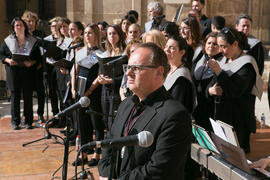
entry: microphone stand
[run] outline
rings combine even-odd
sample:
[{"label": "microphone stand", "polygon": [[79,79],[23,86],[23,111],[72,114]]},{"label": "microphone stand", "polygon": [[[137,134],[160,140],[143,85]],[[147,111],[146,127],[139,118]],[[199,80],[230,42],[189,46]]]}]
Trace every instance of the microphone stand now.
[{"label": "microphone stand", "polygon": [[[73,124],[74,128],[74,130],[72,134],[70,134],[71,124],[71,122],[67,120],[66,123],[66,138],[64,140],[64,156],[63,160],[62,175],[62,179],[65,180],[67,179],[68,160],[69,154],[69,146],[70,136],[72,136],[76,135],[77,132],[76,127],[78,127],[77,125]],[[75,58],[76,54],[74,49],[74,73],[76,76],[76,65]],[[76,118],[78,118],[78,111],[80,110],[76,110]],[[75,90],[77,87],[76,78],[75,81]],[[71,89],[72,84],[70,82],[70,91]],[[77,90],[76,92],[76,98],[77,96]],[[76,123],[78,121],[72,121]],[[70,81],[72,81],[72,76],[71,79]]]},{"label": "microphone stand", "polygon": [[[49,123],[52,122],[58,118],[53,118],[49,120],[48,120],[45,125],[46,135],[42,138],[26,143],[22,145],[24,147],[30,144],[46,139],[51,139],[52,137],[59,138],[63,141],[63,143],[59,142],[57,142],[64,145],[64,153],[63,162],[61,166],[60,167],[62,166],[62,179],[65,180],[67,179],[68,160],[69,149],[69,145],[70,127],[70,122],[68,121],[66,122],[67,128],[66,138],[63,138],[57,135],[50,133],[49,128]],[[59,169],[58,167],[58,169],[57,172]]]},{"label": "microphone stand", "polygon": [[70,138],[69,140],[70,134],[70,121],[67,120],[66,123],[66,138],[64,140],[64,155],[62,167],[62,179],[65,180],[67,179],[67,173],[68,165],[69,149],[69,142]]},{"label": "microphone stand", "polygon": [[64,144],[60,142],[56,139],[59,138],[64,141],[64,139],[60,136],[50,133],[49,128],[49,123],[54,121],[56,118],[51,118],[51,119],[47,121],[44,128],[45,128],[46,133],[44,137],[30,142],[22,144],[23,148],[24,147],[30,144],[43,140],[48,139],[52,139],[50,138],[54,137],[56,142],[60,144]]},{"label": "microphone stand", "polygon": [[111,160],[110,163],[111,161],[110,166],[111,164],[110,169],[110,173],[108,179],[108,180],[112,180],[114,176],[115,169],[116,163],[117,152],[118,148],[113,147],[112,150]]}]

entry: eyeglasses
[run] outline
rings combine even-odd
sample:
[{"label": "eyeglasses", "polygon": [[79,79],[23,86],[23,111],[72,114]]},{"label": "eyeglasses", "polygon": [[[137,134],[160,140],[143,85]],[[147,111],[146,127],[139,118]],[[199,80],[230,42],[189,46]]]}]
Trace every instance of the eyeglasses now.
[{"label": "eyeglasses", "polygon": [[124,64],[123,66],[123,70],[125,73],[129,70],[132,70],[130,71],[136,74],[140,73],[143,69],[148,68],[154,69],[158,67],[157,66],[151,65],[132,65]]},{"label": "eyeglasses", "polygon": [[222,30],[225,34],[229,34],[227,33],[231,34],[231,35],[234,39],[234,40],[238,39],[236,37],[230,29],[231,28],[223,28]]}]

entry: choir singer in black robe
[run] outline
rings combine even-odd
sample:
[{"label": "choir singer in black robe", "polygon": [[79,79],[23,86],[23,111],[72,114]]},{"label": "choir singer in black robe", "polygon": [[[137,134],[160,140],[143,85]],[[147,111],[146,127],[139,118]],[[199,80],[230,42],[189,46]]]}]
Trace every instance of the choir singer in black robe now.
[{"label": "choir singer in black robe", "polygon": [[217,78],[213,79],[207,89],[208,97],[219,102],[217,105],[216,119],[220,120],[233,126],[236,132],[240,146],[243,148],[246,153],[250,152],[250,147],[249,138],[251,132],[256,132],[256,122],[254,114],[254,107],[253,102],[256,95],[260,99],[262,95],[262,81],[255,58],[246,54],[242,51],[249,48],[245,35],[242,33],[230,28],[224,28],[218,35],[218,44],[223,54],[226,58],[219,63],[215,59],[210,59],[207,64],[214,72]]}]

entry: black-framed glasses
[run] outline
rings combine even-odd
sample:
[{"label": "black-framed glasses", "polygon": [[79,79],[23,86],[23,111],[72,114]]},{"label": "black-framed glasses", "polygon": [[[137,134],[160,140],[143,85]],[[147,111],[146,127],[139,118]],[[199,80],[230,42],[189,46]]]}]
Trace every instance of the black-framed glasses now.
[{"label": "black-framed glasses", "polygon": [[143,69],[148,68],[154,69],[158,67],[157,66],[151,65],[132,65],[124,64],[123,66],[123,70],[125,73],[129,70],[132,70],[130,71],[136,74],[140,73]]},{"label": "black-framed glasses", "polygon": [[230,33],[229,34],[234,38],[235,41],[237,39],[233,32],[232,32],[230,28],[225,27],[225,28],[222,29],[222,31],[226,34]]}]

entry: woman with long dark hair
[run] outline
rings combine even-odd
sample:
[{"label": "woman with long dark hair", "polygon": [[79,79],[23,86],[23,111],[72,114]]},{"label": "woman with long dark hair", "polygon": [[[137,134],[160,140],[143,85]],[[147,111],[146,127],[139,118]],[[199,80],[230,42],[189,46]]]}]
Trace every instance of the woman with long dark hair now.
[{"label": "woman with long dark hair", "polygon": [[[34,37],[30,36],[26,23],[21,19],[21,18],[17,17],[12,20],[11,25],[11,31],[10,36],[6,37],[0,48],[0,59],[5,65],[6,70],[7,82],[8,87],[11,92],[11,123],[14,130],[20,129],[21,118],[20,117],[20,104],[21,94],[22,92],[24,103],[24,110],[25,124],[27,129],[31,129],[33,120],[33,105],[32,101],[33,85],[33,77],[35,68],[35,64],[39,63],[41,61],[41,57],[40,50],[38,46]],[[29,60],[19,63],[13,59],[13,54],[24,54],[29,55]]]},{"label": "woman with long dark hair", "polygon": [[128,37],[128,33],[129,27],[131,24],[135,23],[135,21],[134,17],[127,15],[123,17],[121,21],[121,28],[124,33],[125,33],[125,37],[127,38]]},{"label": "woman with long dark hair", "polygon": [[164,83],[165,88],[170,92],[174,99],[175,99],[181,102],[189,111],[191,113],[193,112],[194,104],[195,103],[194,98],[194,93],[191,76],[190,72],[190,68],[191,68],[188,63],[192,59],[188,60],[187,58],[188,51],[188,45],[186,41],[182,38],[177,36],[172,36],[174,37],[169,38],[166,45],[164,50],[168,58],[168,59],[170,65],[170,69]]},{"label": "woman with long dark hair", "polygon": [[236,132],[240,146],[243,148],[246,153],[250,152],[250,145],[249,141],[250,133],[256,131],[256,122],[254,112],[254,102],[255,97],[261,98],[262,92],[262,80],[259,74],[257,65],[255,59],[242,51],[249,48],[247,39],[243,33],[231,28],[224,28],[218,35],[217,41],[221,51],[226,58],[219,63],[215,59],[211,59],[206,63],[212,70],[216,76],[208,86],[207,91],[208,95],[208,99],[213,101],[218,99],[219,102],[216,107],[216,118],[224,122],[233,126]]},{"label": "woman with long dark hair", "polygon": [[[102,109],[104,114],[114,115],[114,113],[117,109],[121,101],[119,93],[119,89],[121,84],[122,76],[113,77],[109,77],[102,74],[100,74],[97,79],[98,83],[103,85],[102,86],[102,97],[101,95]],[[124,33],[118,25],[110,25],[107,30],[106,49],[106,50],[103,54],[104,57],[120,56],[125,54],[125,50],[126,46],[125,41],[125,37]],[[104,117],[104,120],[107,131],[108,129],[109,131],[113,122],[113,118],[111,116],[109,117]]]},{"label": "woman with long dark hair", "polygon": [[192,57],[193,64],[196,64],[197,60],[202,56],[202,38],[200,32],[200,25],[196,18],[192,16],[186,18],[184,18],[181,23],[180,26],[180,36],[184,38],[191,47],[193,48],[194,52],[193,59]]}]

